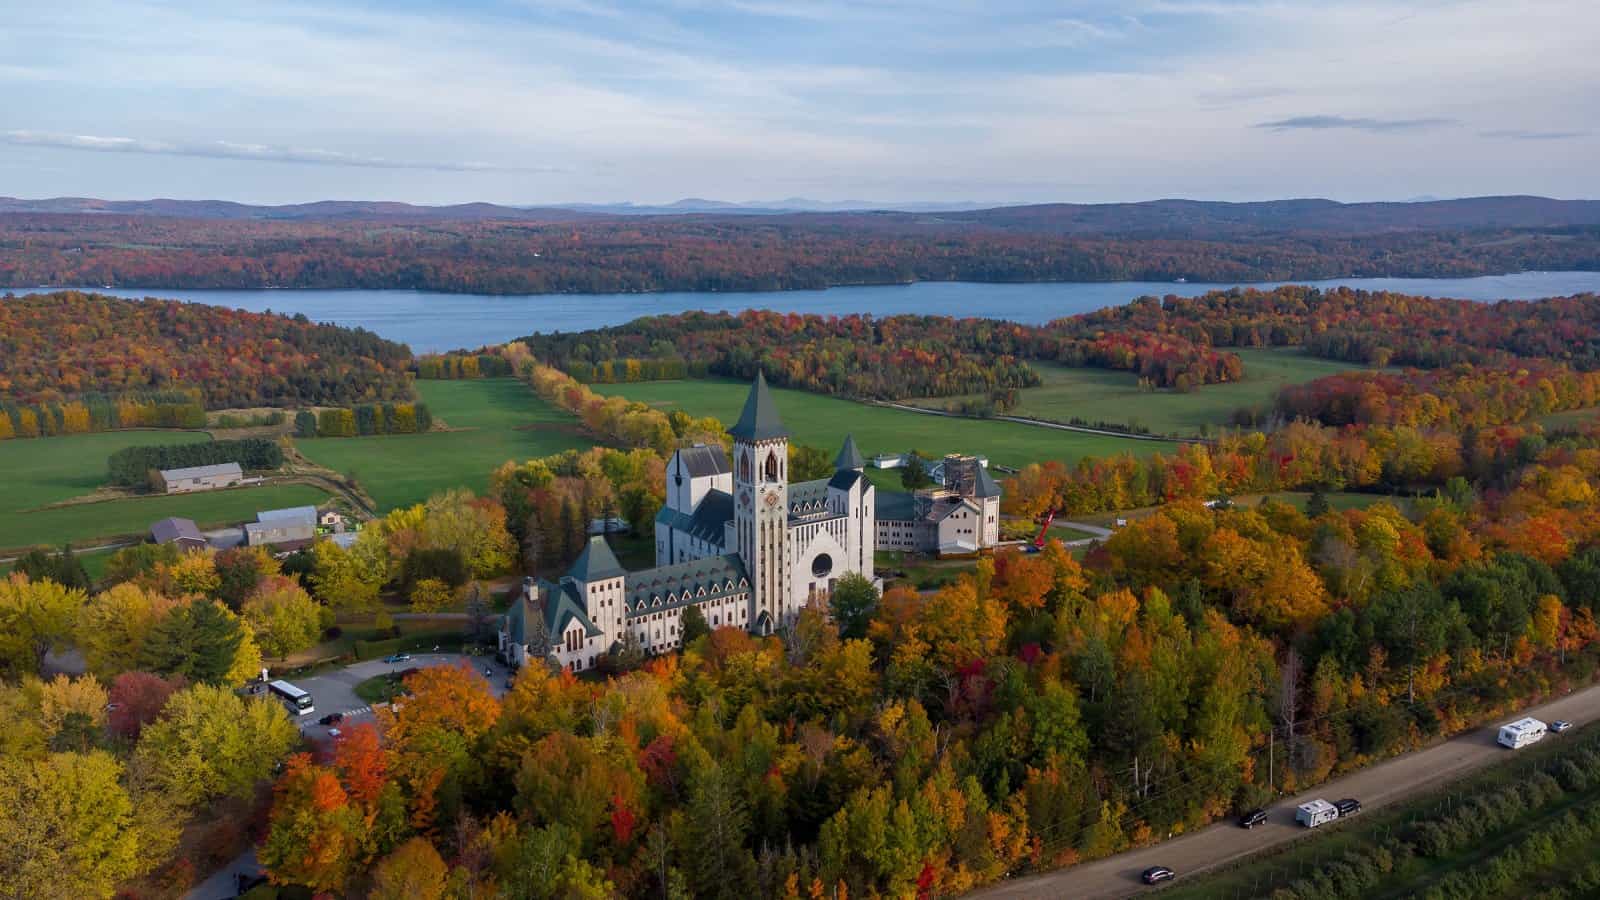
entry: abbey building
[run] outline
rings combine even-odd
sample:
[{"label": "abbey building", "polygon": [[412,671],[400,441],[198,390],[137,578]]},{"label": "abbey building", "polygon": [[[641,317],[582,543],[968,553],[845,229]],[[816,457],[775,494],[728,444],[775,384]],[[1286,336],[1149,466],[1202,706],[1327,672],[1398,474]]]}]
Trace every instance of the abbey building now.
[{"label": "abbey building", "polygon": [[528,580],[504,621],[500,636],[501,651],[514,667],[545,650],[560,665],[586,671],[631,630],[647,653],[663,652],[682,646],[681,615],[688,606],[697,606],[711,627],[736,626],[757,634],[770,634],[789,625],[809,602],[826,599],[842,574],[858,573],[873,581],[875,549],[970,553],[994,545],[998,532],[999,490],[984,468],[969,457],[947,457],[943,490],[893,495],[886,505],[864,473],[865,463],[852,438],[846,436],[829,478],[799,482],[789,481],[788,437],[763,376],[757,376],[737,423],[731,428],[732,460],[719,445],[678,449],[666,466],[666,503],[655,520],[655,568],[626,572],[602,537],[595,537],[559,582]]}]

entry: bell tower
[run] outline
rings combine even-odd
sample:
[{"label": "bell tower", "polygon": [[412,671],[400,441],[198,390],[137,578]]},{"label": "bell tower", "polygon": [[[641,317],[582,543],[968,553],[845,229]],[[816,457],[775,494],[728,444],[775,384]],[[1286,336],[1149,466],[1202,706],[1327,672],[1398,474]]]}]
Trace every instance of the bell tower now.
[{"label": "bell tower", "polygon": [[734,482],[737,547],[751,584],[750,629],[759,634],[769,634],[788,624],[794,613],[791,604],[787,485],[788,434],[779,417],[763,373],[758,373],[737,423],[728,431],[734,440]]}]

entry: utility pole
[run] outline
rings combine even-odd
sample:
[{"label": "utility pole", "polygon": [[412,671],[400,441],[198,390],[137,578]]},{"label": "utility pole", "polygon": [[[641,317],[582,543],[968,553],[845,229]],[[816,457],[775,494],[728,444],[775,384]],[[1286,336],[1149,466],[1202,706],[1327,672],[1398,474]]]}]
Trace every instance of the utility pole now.
[{"label": "utility pole", "polygon": [[1268,787],[1273,790],[1275,796],[1276,792],[1274,773],[1275,749],[1275,727],[1269,727],[1269,778]]}]

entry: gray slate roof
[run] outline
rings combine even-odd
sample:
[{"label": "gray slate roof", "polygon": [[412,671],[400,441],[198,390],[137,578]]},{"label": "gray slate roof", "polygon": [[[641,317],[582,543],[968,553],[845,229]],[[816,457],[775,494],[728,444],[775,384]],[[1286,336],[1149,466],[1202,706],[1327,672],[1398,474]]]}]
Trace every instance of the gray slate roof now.
[{"label": "gray slate roof", "polygon": [[989,473],[987,468],[980,464],[977,469],[975,496],[980,498],[1001,497],[1001,489]]},{"label": "gray slate roof", "polygon": [[598,535],[589,538],[588,544],[569,570],[568,576],[579,582],[586,583],[624,576],[626,572],[605,540],[604,536]]},{"label": "gray slate roof", "polygon": [[853,435],[848,433],[834,464],[837,470],[856,470],[864,468],[865,462],[853,439]]},{"label": "gray slate roof", "polygon": [[826,503],[830,479],[820,479],[811,481],[792,483],[788,486],[787,496],[790,516],[806,516],[827,511]]},{"label": "gray slate roof", "polygon": [[544,611],[547,631],[553,643],[558,643],[568,624],[575,620],[581,624],[588,637],[598,637],[603,633],[586,614],[582,596],[577,585],[563,578],[561,583],[540,582],[540,595],[546,598]]},{"label": "gray slate roof", "polygon": [[750,590],[742,560],[735,554],[699,559],[628,574],[625,586],[625,611],[629,618],[686,605],[711,600]]},{"label": "gray slate roof", "polygon": [[199,530],[195,522],[190,519],[171,517],[153,523],[150,530],[152,537],[156,543],[165,544],[181,539],[188,539],[202,542],[206,540]]},{"label": "gray slate roof", "polygon": [[916,499],[913,494],[898,491],[880,490],[875,492],[875,517],[880,520],[911,521],[917,519]]},{"label": "gray slate roof", "polygon": [[863,480],[864,476],[861,472],[848,469],[842,469],[836,473],[827,483],[829,487],[848,491],[859,481]]},{"label": "gray slate roof", "polygon": [[726,540],[725,526],[734,516],[734,500],[731,494],[718,490],[711,490],[701,501],[692,514],[688,514],[663,507],[655,518],[657,522],[689,534],[697,539],[720,545]]},{"label": "gray slate roof", "polygon": [[317,509],[313,506],[298,507],[261,511],[257,513],[257,519],[259,523],[279,523],[288,524],[299,523],[315,526],[317,519]]},{"label": "gray slate roof", "polygon": [[671,474],[684,477],[700,477],[728,474],[732,471],[722,447],[699,445],[677,450],[675,466]]},{"label": "gray slate roof", "polygon": [[729,431],[730,435],[743,441],[756,441],[774,438],[787,437],[788,433],[781,421],[763,373],[758,372],[757,379],[751,388],[739,420]]},{"label": "gray slate roof", "polygon": [[238,462],[225,463],[161,470],[162,477],[168,480],[173,480],[222,476],[242,477],[242,470]]}]

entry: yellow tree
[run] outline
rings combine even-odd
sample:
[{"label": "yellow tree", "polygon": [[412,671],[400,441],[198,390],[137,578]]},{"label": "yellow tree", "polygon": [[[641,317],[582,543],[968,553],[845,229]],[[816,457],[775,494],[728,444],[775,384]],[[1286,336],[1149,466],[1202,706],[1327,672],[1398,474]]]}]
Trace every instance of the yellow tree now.
[{"label": "yellow tree", "polygon": [[70,636],[79,611],[86,600],[84,592],[66,588],[50,580],[30,581],[25,575],[14,574],[0,581],[0,666],[17,673],[38,672],[48,652],[61,646]]}]

